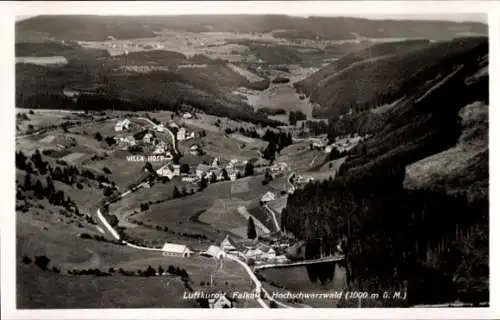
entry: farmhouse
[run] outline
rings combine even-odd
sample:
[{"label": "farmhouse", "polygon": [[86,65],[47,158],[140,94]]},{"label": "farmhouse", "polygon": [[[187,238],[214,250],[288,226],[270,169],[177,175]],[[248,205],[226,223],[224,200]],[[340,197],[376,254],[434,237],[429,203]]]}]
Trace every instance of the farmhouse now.
[{"label": "farmhouse", "polygon": [[149,143],[147,144],[151,143],[152,134],[150,133],[146,133],[143,138],[143,143]]},{"label": "farmhouse", "polygon": [[230,235],[226,235],[225,239],[221,242],[220,247],[224,252],[229,253],[234,253],[238,251],[236,243],[228,236]]},{"label": "farmhouse", "polygon": [[266,203],[270,201],[276,200],[274,199],[276,198],[274,193],[269,191],[263,195],[260,200],[261,202]]},{"label": "farmhouse", "polygon": [[190,183],[198,181],[200,179],[196,176],[194,175],[185,175],[181,176],[181,181],[185,182],[189,182]]},{"label": "farmhouse", "polygon": [[163,252],[163,256],[173,256],[182,257],[186,258],[191,256],[192,251],[185,245],[175,244],[169,243],[165,243],[162,249]]},{"label": "farmhouse", "polygon": [[257,248],[263,253],[259,256],[263,259],[269,259],[267,260],[274,259],[276,256],[276,254],[275,250],[271,247],[263,245],[262,245]]},{"label": "farmhouse", "polygon": [[210,246],[205,253],[217,259],[221,259],[225,258],[226,254],[220,247],[212,245],[210,245]]},{"label": "farmhouse", "polygon": [[115,126],[115,131],[117,132],[121,132],[121,131],[129,129],[130,123],[131,122],[127,119],[122,120],[124,121],[118,121]]},{"label": "farmhouse", "polygon": [[163,177],[167,177],[170,179],[171,179],[175,176],[179,176],[180,174],[180,168],[176,165],[174,165],[168,164],[160,168],[156,171],[158,175]]},{"label": "farmhouse", "polygon": [[164,132],[165,128],[163,124],[158,124],[160,125],[155,125],[154,127],[154,131],[155,130],[159,132]]},{"label": "farmhouse", "polygon": [[201,163],[196,167],[196,173],[197,177],[201,179],[202,177],[206,175],[206,174],[210,168],[208,165]]},{"label": "farmhouse", "polygon": [[182,141],[186,139],[186,129],[182,127],[177,131],[177,139],[178,141]]},{"label": "farmhouse", "polygon": [[193,116],[189,113],[187,112],[183,114],[183,118],[186,119],[191,119],[192,117]]},{"label": "farmhouse", "polygon": [[258,248],[254,248],[256,249],[248,249],[245,253],[246,258],[249,259],[260,259],[262,256],[264,252],[260,249]]}]

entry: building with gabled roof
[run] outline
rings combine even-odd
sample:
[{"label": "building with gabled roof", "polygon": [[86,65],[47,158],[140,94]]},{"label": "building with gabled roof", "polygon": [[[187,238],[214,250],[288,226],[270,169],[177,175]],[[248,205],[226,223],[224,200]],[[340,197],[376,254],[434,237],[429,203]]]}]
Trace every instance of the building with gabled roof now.
[{"label": "building with gabled roof", "polygon": [[234,240],[228,235],[226,235],[225,239],[221,242],[220,247],[224,252],[229,253],[233,253],[238,251],[238,246]]},{"label": "building with gabled roof", "polygon": [[264,203],[266,203],[270,201],[272,201],[276,199],[276,197],[274,193],[270,191],[268,191],[261,197],[260,201]]},{"label": "building with gabled roof", "polygon": [[182,257],[186,258],[191,256],[192,251],[185,245],[169,243],[165,243],[163,247],[162,246],[163,256],[173,256]]},{"label": "building with gabled roof", "polygon": [[225,258],[226,254],[220,247],[214,245],[210,245],[206,252],[205,253],[217,259],[221,259]]}]

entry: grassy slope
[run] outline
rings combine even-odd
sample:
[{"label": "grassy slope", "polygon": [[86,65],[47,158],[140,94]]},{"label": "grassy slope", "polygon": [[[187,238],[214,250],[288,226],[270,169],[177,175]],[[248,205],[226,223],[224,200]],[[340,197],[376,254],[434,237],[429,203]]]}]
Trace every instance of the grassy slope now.
[{"label": "grassy slope", "polygon": [[488,182],[489,178],[488,171],[488,107],[480,103],[474,103],[461,109],[462,123],[464,127],[462,134],[456,146],[416,162],[408,166],[405,178],[405,187],[410,188],[419,188],[440,187],[444,188],[451,193],[463,190],[463,186],[468,186],[469,196],[473,197],[478,196],[483,198],[489,195],[483,194],[488,188]]}]

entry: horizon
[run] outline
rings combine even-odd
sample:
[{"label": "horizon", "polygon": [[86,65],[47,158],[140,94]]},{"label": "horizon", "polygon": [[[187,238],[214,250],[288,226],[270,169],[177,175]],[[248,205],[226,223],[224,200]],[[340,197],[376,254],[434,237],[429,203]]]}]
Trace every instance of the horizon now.
[{"label": "horizon", "polygon": [[[260,15],[280,15],[294,17],[310,18],[311,17],[338,18],[342,17],[347,18],[374,20],[419,21],[437,21],[463,23],[477,23],[488,24],[488,15],[484,13],[469,13],[465,14],[461,13],[453,14],[441,14],[437,13],[423,14],[369,14],[363,15],[349,14],[331,15],[325,14],[321,15],[313,14],[302,15],[282,13],[255,13],[243,14],[239,13],[207,14],[191,14],[138,14],[134,15],[122,14],[81,14],[84,16],[121,16],[125,17],[154,16],[189,16],[198,15],[202,16],[219,15],[229,16],[234,15],[247,15],[251,16]],[[19,15],[15,16],[15,23],[19,22],[45,15],[44,13],[40,15]],[[70,16],[74,14],[58,14],[55,16]]]}]

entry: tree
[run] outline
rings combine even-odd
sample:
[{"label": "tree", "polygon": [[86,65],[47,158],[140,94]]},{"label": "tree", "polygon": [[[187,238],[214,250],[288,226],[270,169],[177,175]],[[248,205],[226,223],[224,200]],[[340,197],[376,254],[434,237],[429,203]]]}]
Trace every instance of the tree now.
[{"label": "tree", "polygon": [[213,174],[212,174],[210,179],[210,183],[216,183],[217,181],[217,177],[215,173]]},{"label": "tree", "polygon": [[150,266],[149,265],[145,273],[145,276],[149,277],[157,275],[156,274],[156,270]]},{"label": "tree", "polygon": [[109,216],[108,220],[110,225],[114,227],[115,226],[117,226],[119,222],[118,218],[114,215],[109,215]]},{"label": "tree", "polygon": [[36,256],[35,259],[35,265],[36,265],[41,269],[45,271],[47,268],[50,262],[50,260],[48,257],[44,256]]},{"label": "tree", "polygon": [[163,268],[160,266],[158,268],[158,274],[161,275],[165,272]]},{"label": "tree", "polygon": [[250,161],[246,163],[244,171],[244,175],[245,177],[250,176],[252,176],[254,173],[254,167],[253,165]]},{"label": "tree", "polygon": [[229,176],[227,171],[224,167],[222,170],[222,180],[226,181],[229,180]]},{"label": "tree", "polygon": [[185,173],[185,174],[189,173],[190,168],[189,164],[185,163],[181,165],[180,169],[180,173]]},{"label": "tree", "polygon": [[31,176],[28,172],[25,176],[24,185],[25,190],[31,190],[32,186]]},{"label": "tree", "polygon": [[173,198],[176,199],[181,197],[181,194],[178,188],[176,187],[178,186],[174,186],[173,193]]},{"label": "tree", "polygon": [[102,141],[103,138],[101,134],[99,133],[101,132],[96,132],[94,136],[97,141]]},{"label": "tree", "polygon": [[207,186],[207,179],[203,176],[200,180],[199,187],[199,191],[200,191],[204,190]]},{"label": "tree", "polygon": [[247,231],[247,235],[248,239],[255,239],[257,236],[255,225],[254,221],[252,217],[249,217],[248,222]]}]

